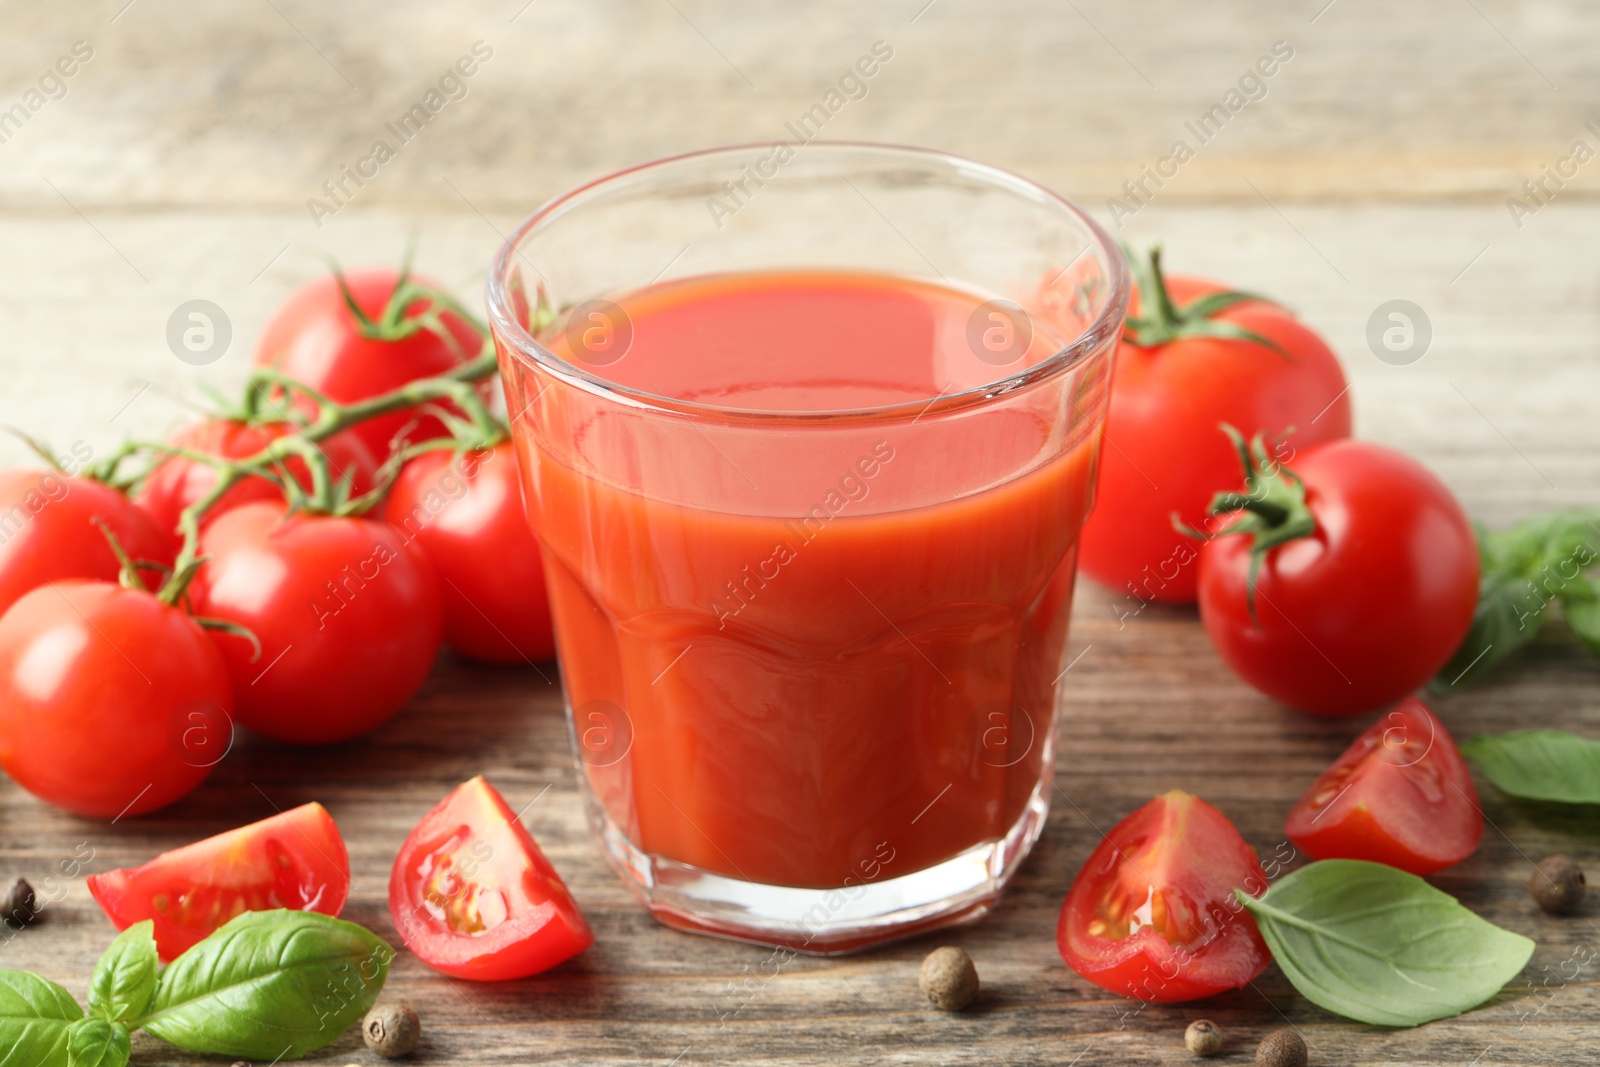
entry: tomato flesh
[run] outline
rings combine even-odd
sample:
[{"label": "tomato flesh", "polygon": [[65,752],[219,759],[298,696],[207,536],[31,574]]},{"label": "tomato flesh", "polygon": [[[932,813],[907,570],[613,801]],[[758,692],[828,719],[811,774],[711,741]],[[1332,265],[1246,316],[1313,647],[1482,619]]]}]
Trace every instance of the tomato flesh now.
[{"label": "tomato flesh", "polygon": [[119,931],[146,919],[153,921],[158,951],[163,961],[172,959],[242,912],[284,908],[338,916],[346,901],[350,885],[350,868],[345,844],[331,815],[318,802],[309,804],[162,854],[140,866],[93,875],[87,881],[91,894]]},{"label": "tomato flesh", "polygon": [[407,838],[392,870],[389,899],[392,920],[408,948],[427,964],[444,973],[465,979],[495,981],[538,974],[585,950],[593,941],[592,931],[559,876],[497,791],[480,776],[461,785],[425,816]]},{"label": "tomato flesh", "polygon": [[1188,1001],[1246,985],[1265,968],[1271,957],[1253,920],[1235,900],[1233,889],[1259,894],[1268,881],[1254,853],[1228,819],[1212,806],[1189,794],[1173,791],[1151,800],[1117,825],[1084,864],[1062,909],[1057,932],[1058,947],[1066,963],[1086,979],[1110,991],[1154,1002]]},{"label": "tomato flesh", "polygon": [[1382,863],[1426,876],[1468,858],[1481,842],[1484,821],[1469,770],[1446,728],[1424,704],[1410,697],[1359,736],[1293,807],[1286,823],[1286,835],[1299,850],[1319,859],[1346,858]]}]

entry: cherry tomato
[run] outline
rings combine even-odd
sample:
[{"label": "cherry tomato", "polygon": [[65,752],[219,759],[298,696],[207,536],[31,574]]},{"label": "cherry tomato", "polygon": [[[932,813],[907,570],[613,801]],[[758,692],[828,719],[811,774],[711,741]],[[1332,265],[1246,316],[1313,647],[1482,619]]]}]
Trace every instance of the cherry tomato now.
[{"label": "cherry tomato", "polygon": [[1080,870],[1062,910],[1057,931],[1058,947],[1066,963],[1086,979],[1113,992],[1155,1002],[1188,1001],[1246,985],[1265,969],[1271,957],[1253,919],[1234,898],[1235,888],[1257,896],[1268,882],[1256,855],[1225,816],[1202,799],[1174,790],[1144,805],[1114,827]]},{"label": "cherry tomato", "polygon": [[170,565],[177,549],[173,538],[122,493],[92,479],[48,471],[15,469],[0,471],[0,612],[4,612],[24,594],[51,581],[68,578],[118,579],[119,563],[102,530],[92,521],[97,517],[103,521],[130,556],[137,560]]},{"label": "cherry tomato", "polygon": [[112,582],[71,579],[51,583],[22,596],[0,619],[0,764],[20,786],[51,804],[82,815],[109,818],[155,811],[190,793],[206,776],[226,745],[196,746],[182,736],[196,716],[227,733],[232,700],[226,667],[209,637],[182,609],[165,604],[145,590],[124,588]]},{"label": "cherry tomato", "polygon": [[389,905],[393,922],[408,948],[428,965],[446,974],[465,979],[495,981],[529,976],[546,970],[587,949],[593,942],[592,932],[562,880],[498,792],[480,776],[458,787],[422,819],[406,840],[396,860],[390,882]]},{"label": "cherry tomato", "polygon": [[346,901],[351,880],[346,846],[331,816],[320,804],[312,803],[162,854],[136,868],[113,870],[87,878],[88,890],[119,931],[143,920],[152,920],[159,955],[168,962],[242,912],[284,908],[338,916]]},{"label": "cherry tomato", "polygon": [[[471,325],[447,311],[439,316],[451,340],[425,328],[397,341],[364,336],[363,328],[346,303],[336,278],[330,276],[308,283],[292,294],[265,326],[255,354],[255,365],[273,367],[337,402],[348,403],[389,391],[416,379],[438,375],[479,354],[483,342]],[[437,417],[410,409],[364,421],[351,429],[380,460],[389,454],[393,437],[413,419],[418,421],[407,440],[420,441],[445,435],[445,427]],[[379,320],[399,281],[398,272],[386,268],[351,272],[344,277],[354,301],[371,321]],[[406,310],[406,318],[414,319],[432,307],[427,301],[418,301]],[[414,275],[416,282],[439,290],[438,284]]]},{"label": "cherry tomato", "polygon": [[[176,530],[181,511],[206,495],[216,482],[216,470],[207,464],[174,454],[154,466],[133,499],[165,529]],[[243,459],[258,453],[272,441],[293,430],[288,423],[275,423],[253,426],[233,419],[208,419],[180,429],[168,439],[171,445],[228,459]],[[358,495],[372,489],[378,464],[365,444],[351,433],[339,433],[318,444],[328,459],[333,479],[351,477],[351,493]],[[283,489],[266,479],[250,477],[237,483],[203,515],[202,526],[229,509],[254,500],[284,500]],[[304,461],[295,456],[286,463],[287,470],[304,490],[311,490],[311,477]]]},{"label": "cherry tomato", "polygon": [[[1292,428],[1295,449],[1351,435],[1351,412],[1345,377],[1336,356],[1320,337],[1283,308],[1260,300],[1242,300],[1207,316],[1205,301],[1227,291],[1219,283],[1181,276],[1166,280],[1146,270],[1140,287],[1151,291],[1163,281],[1180,318],[1177,325],[1132,331],[1141,318],[1141,293],[1136,293],[1114,368],[1094,509],[1081,533],[1080,566],[1097,582],[1138,602],[1192,603],[1197,598],[1196,544],[1173,528],[1173,513],[1192,527],[1200,524],[1213,494],[1238,484],[1237,458],[1216,427],[1228,422],[1249,436],[1260,431],[1277,440]],[[1144,302],[1145,318],[1160,318],[1157,304]],[[1271,342],[1276,348],[1237,335],[1241,330]]]},{"label": "cherry tomato", "polygon": [[489,449],[459,455],[444,451],[427,453],[407,463],[387,496],[385,515],[389,522],[419,545],[428,556],[440,580],[446,643],[470,658],[499,663],[548,660],[554,656],[554,640],[539,546],[524,511],[515,453],[508,442]]},{"label": "cherry tomato", "polygon": [[[1372,442],[1344,440],[1305,449],[1283,475],[1269,475],[1250,483],[1269,490],[1288,517],[1276,525],[1253,514],[1248,522],[1236,521],[1200,549],[1200,617],[1220,656],[1251,685],[1271,697],[1305,711],[1329,715],[1356,714],[1397,701],[1427,681],[1451,657],[1470,627],[1479,589],[1479,558],[1472,526],[1450,491],[1417,461]],[[1263,536],[1271,540],[1295,523],[1309,524],[1301,533],[1256,553]]]},{"label": "cherry tomato", "polygon": [[225,620],[252,631],[262,646],[257,660],[247,639],[219,632],[214,635],[233,681],[239,722],[268,737],[300,744],[321,744],[348,739],[369,731],[395,714],[421,686],[439,649],[442,623],[437,583],[426,557],[385,522],[364,518],[340,518],[302,513],[288,515],[283,504],[254,502],[225,513],[205,528],[199,546],[206,560],[189,591],[195,614]]},{"label": "cherry tomato", "polygon": [[1285,826],[1288,839],[1300,850],[1318,859],[1343,858],[1376,861],[1424,876],[1464,860],[1476,850],[1483,833],[1483,818],[1471,775],[1451,736],[1430,710],[1415,698],[1408,698],[1359,736],[1329,769],[1323,773],[1290,812]]}]

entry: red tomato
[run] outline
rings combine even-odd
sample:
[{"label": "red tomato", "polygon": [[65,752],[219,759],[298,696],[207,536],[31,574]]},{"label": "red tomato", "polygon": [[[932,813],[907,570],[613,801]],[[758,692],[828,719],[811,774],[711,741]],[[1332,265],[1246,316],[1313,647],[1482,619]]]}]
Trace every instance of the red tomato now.
[{"label": "red tomato", "polygon": [[227,672],[212,641],[182,609],[164,604],[150,593],[107,582],[69,579],[38,588],[22,597],[0,619],[0,763],[17,783],[47,802],[81,815],[104,818],[141,814],[165,807],[194,790],[216,761],[182,738],[193,716],[226,726],[233,705]]},{"label": "red tomato", "polygon": [[461,785],[424,817],[402,845],[391,875],[389,902],[392,919],[407,947],[428,965],[450,976],[490,982],[538,974],[587,949],[593,942],[592,931],[559,876],[498,792],[480,776]]},{"label": "red tomato", "polygon": [[1056,940],[1063,958],[1071,968],[1101,988],[1147,1001],[1172,1002],[1192,1000],[1246,985],[1265,969],[1271,957],[1252,918],[1235,899],[1235,888],[1256,896],[1266,888],[1267,878],[1254,852],[1223,813],[1191,794],[1175,790],[1151,800],[1117,825],[1095,850],[1078,874],[1060,915]]},{"label": "red tomato", "polygon": [[119,931],[145,919],[154,920],[154,934],[161,959],[169,961],[242,912],[284,908],[338,916],[346,901],[351,880],[346,846],[331,816],[320,804],[312,803],[162,854],[137,868],[113,870],[87,878],[88,890]]},{"label": "red tomato", "polygon": [[[1221,422],[1277,440],[1293,427],[1292,445],[1298,449],[1351,435],[1351,413],[1346,381],[1337,358],[1322,339],[1282,307],[1248,299],[1213,314],[1183,320],[1174,339],[1142,345],[1125,334],[1116,358],[1094,507],[1082,532],[1079,558],[1084,571],[1103,586],[1141,602],[1191,603],[1197,598],[1196,544],[1173,528],[1172,515],[1198,528],[1213,494],[1238,483],[1237,456],[1216,429]],[[1200,279],[1177,277],[1166,280],[1171,300],[1181,312],[1195,308],[1197,299],[1225,292],[1225,286]],[[1224,331],[1247,331],[1275,343],[1277,349],[1246,339],[1207,335],[1219,327]],[[1129,313],[1130,326],[1140,319],[1140,294],[1136,292]]]},{"label": "red tomato", "polygon": [[508,442],[491,449],[457,455],[446,451],[430,452],[408,462],[388,494],[386,519],[426,553],[440,579],[446,643],[470,658],[499,663],[548,660],[554,656],[554,640],[539,546],[524,511],[515,453]]},{"label": "red tomato", "polygon": [[1447,730],[1425,705],[1410,697],[1367,729],[1313,785],[1293,808],[1286,822],[1286,835],[1297,848],[1318,859],[1359,859],[1385,864],[1424,876],[1464,860],[1476,850],[1483,834],[1483,818],[1469,770]]},{"label": "red tomato", "polygon": [[48,471],[15,469],[0,471],[0,612],[4,612],[24,594],[51,581],[68,578],[88,578],[116,581],[120,565],[102,530],[92,520],[100,517],[133,559],[170,565],[177,549],[172,537],[122,493],[92,479]]},{"label": "red tomato", "polygon": [[441,636],[441,612],[436,579],[425,556],[381,520],[286,513],[284,505],[256,501],[223,514],[205,529],[199,547],[207,561],[197,574],[189,595],[196,615],[223,619],[250,630],[261,643],[261,656],[253,661],[251,643],[234,635],[214,633],[233,681],[239,722],[269,737],[300,744],[332,743],[366,733],[395,714],[421,686],[436,656]]},{"label": "red tomato", "polygon": [[[207,494],[217,480],[214,467],[182,456],[169,456],[153,468],[135,495],[136,502],[166,529],[176,530],[181,511]],[[254,426],[235,420],[209,419],[181,428],[168,439],[171,445],[228,459],[240,459],[252,456],[293,428],[284,422]],[[321,442],[319,446],[328,459],[334,480],[351,475],[353,495],[372,489],[378,464],[364,443],[351,433],[341,433]],[[284,500],[283,489],[266,479],[250,477],[237,483],[203,516],[203,525],[229,509],[254,500]],[[311,474],[302,460],[293,457],[285,466],[303,489],[311,490]]]},{"label": "red tomato", "polygon": [[[1264,694],[1303,710],[1326,715],[1354,715],[1401,699],[1433,676],[1458,647],[1471,624],[1479,588],[1479,557],[1471,523],[1449,490],[1419,463],[1381,445],[1346,439],[1301,452],[1289,473],[1303,482],[1303,499],[1288,478],[1270,478],[1291,522],[1309,520],[1315,527],[1261,553],[1251,609],[1252,551],[1263,533],[1225,533],[1205,543],[1200,552],[1200,615],[1209,637],[1224,660],[1244,679]],[[1227,531],[1247,528],[1237,521]]]},{"label": "red tomato", "polygon": [[[351,312],[334,276],[307,283],[290,296],[265,326],[255,354],[255,365],[273,367],[337,402],[348,403],[393,390],[413,380],[441,374],[479,354],[483,341],[469,323],[446,311],[440,317],[454,344],[426,328],[396,342],[363,335],[361,324]],[[410,409],[364,421],[351,429],[379,459],[388,456],[394,436],[414,418],[419,420],[407,439],[418,442],[447,433],[439,418]],[[344,277],[355,302],[371,320],[378,321],[398,282],[398,273],[388,268],[351,272]],[[407,309],[405,318],[415,318],[432,306],[421,300]],[[438,290],[442,286],[413,274],[414,281]]]}]

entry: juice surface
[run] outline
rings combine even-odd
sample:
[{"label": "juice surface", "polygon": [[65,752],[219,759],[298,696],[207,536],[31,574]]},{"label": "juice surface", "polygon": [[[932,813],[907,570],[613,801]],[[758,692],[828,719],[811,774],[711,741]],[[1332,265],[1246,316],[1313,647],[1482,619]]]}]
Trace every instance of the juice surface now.
[{"label": "juice surface", "polygon": [[[542,539],[565,682],[591,786],[618,827],[641,849],[735,878],[784,886],[837,887],[908,874],[1005,835],[1049,770],[1056,688],[1066,636],[1077,534],[1089,505],[1097,438],[1060,413],[1081,401],[1059,388],[1033,405],[972,411],[958,418],[729,428],[682,418],[655,425],[523,366],[508,377],[511,404],[538,427],[518,437],[530,514]],[[658,395],[749,410],[811,413],[925,401],[995,380],[1007,371],[974,355],[969,324],[983,297],[941,285],[880,275],[776,273],[712,276],[668,283],[615,298],[632,328],[626,355],[595,373]],[[1037,324],[1020,368],[1054,353],[1062,339]],[[545,343],[579,367],[558,330]]]}]

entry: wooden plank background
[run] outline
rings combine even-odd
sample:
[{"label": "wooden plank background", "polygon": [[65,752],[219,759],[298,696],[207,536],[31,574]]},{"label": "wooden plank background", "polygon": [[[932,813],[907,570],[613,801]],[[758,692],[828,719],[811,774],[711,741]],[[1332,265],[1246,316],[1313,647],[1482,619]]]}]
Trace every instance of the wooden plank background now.
[{"label": "wooden plank background", "polygon": [[[201,382],[236,384],[265,316],[331,254],[346,264],[392,262],[415,235],[423,268],[474,300],[499,237],[547,196],[623,165],[708,144],[775,138],[877,40],[895,57],[828,126],[828,136],[930,145],[1017,169],[1112,217],[1106,202],[1158,161],[1279,40],[1294,57],[1117,232],[1137,244],[1163,238],[1175,269],[1216,275],[1281,297],[1330,338],[1352,377],[1359,433],[1415,452],[1452,485],[1476,518],[1500,524],[1542,507],[1600,503],[1600,160],[1528,201],[1522,183],[1543,180],[1580,141],[1600,151],[1595,5],[1511,0],[1138,2],[1022,0],[786,4],[762,0],[498,0],[463,4],[8,0],[0,5],[0,110],[40,102],[0,140],[0,421],[103,451],[127,434],[158,434],[188,416],[179,400]],[[1485,787],[1489,831],[1478,855],[1434,880],[1477,911],[1540,942],[1527,974],[1483,1010],[1415,1030],[1386,1032],[1332,1018],[1301,999],[1274,968],[1250,989],[1198,1007],[1145,1007],[1104,994],[1063,967],[1052,943],[1056,912],[1073,875],[1105,829],[1156,792],[1185,787],[1223,808],[1264,855],[1276,848],[1287,807],[1360,725],[1312,720],[1258,698],[1219,664],[1189,611],[1150,608],[1119,623],[1114,595],[1086,586],[1078,599],[1054,811],[1043,839],[998,911],[977,925],[840,960],[797,960],[765,978],[763,950],[665,931],[631,902],[585,833],[556,690],[533,672],[443,661],[413,705],[376,737],[304,754],[246,738],[199,792],[165,813],[111,825],[63,816],[0,782],[0,871],[42,881],[63,861],[93,853],[37,926],[0,942],[0,966],[37,969],[79,993],[110,932],[81,878],[313,798],[325,802],[346,831],[356,879],[347,916],[389,936],[387,869],[409,826],[455,783],[483,771],[519,809],[549,787],[525,818],[590,914],[599,941],[587,955],[539,979],[493,986],[449,982],[402,953],[390,987],[424,1016],[419,1063],[498,1063],[1181,1063],[1184,1023],[1205,1013],[1232,1034],[1229,1060],[1246,1063],[1260,1034],[1287,1021],[1305,1033],[1315,1063],[1492,1065],[1600,1062],[1596,971],[1600,908],[1563,921],[1538,914],[1523,890],[1534,859],[1562,848],[1600,865],[1595,814],[1513,803]],[[1438,705],[1455,734],[1543,725],[1600,734],[1600,664],[1553,632],[1482,688]],[[319,227],[305,204],[480,40],[493,54],[416,139]],[[923,1007],[915,982],[919,957],[943,941],[963,945],[977,960],[986,988],[979,1008],[952,1018]],[[212,299],[232,322],[233,345],[214,365],[194,369],[166,349],[165,321],[181,301]],[[1365,341],[1372,310],[1398,297],[1425,309],[1434,341],[1417,363],[1380,362]],[[42,75],[80,40],[93,56],[34,99]],[[202,1062],[140,1037],[136,1063]],[[374,1063],[352,1034],[323,1059]],[[22,460],[18,446],[0,440],[0,462]]]}]

